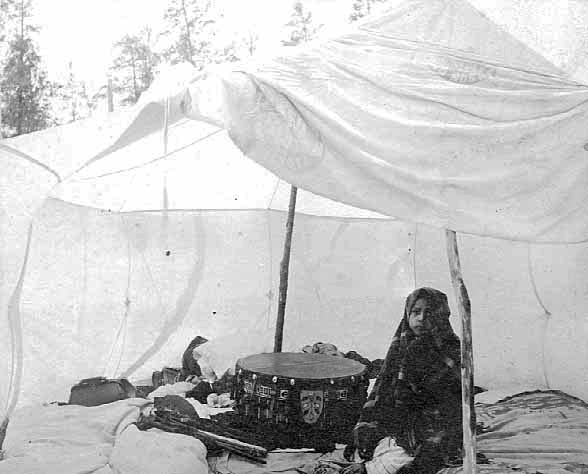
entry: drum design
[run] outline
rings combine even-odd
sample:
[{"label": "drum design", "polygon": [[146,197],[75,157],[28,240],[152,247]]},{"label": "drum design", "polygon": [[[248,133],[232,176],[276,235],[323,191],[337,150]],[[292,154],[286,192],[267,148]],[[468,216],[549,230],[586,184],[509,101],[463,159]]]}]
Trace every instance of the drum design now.
[{"label": "drum design", "polygon": [[369,380],[365,377],[366,367],[357,361],[330,355],[299,353],[265,353],[246,357],[238,360],[236,364],[236,379],[233,396],[236,401],[237,412],[250,424],[287,434],[283,447],[293,447],[308,446],[315,440],[339,442],[347,442],[352,429],[358,418],[359,412],[367,397],[367,388]]}]

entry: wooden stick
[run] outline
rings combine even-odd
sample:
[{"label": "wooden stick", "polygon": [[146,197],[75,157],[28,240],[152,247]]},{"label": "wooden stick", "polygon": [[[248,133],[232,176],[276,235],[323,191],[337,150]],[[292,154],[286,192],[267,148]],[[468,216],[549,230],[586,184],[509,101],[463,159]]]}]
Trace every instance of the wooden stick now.
[{"label": "wooden stick", "polygon": [[108,112],[112,112],[114,111],[113,92],[113,88],[112,79],[108,77],[107,88],[107,104]]},{"label": "wooden stick", "polygon": [[297,192],[297,186],[291,186],[291,190],[286,227],[286,233],[282,260],[280,264],[280,278],[279,291],[278,310],[276,324],[274,344],[274,352],[282,352],[283,331],[285,315],[285,311],[287,295],[289,265],[291,249],[291,244],[293,231]]},{"label": "wooden stick", "polygon": [[139,429],[148,429],[148,427],[154,427],[167,431],[178,432],[190,435],[202,441],[205,445],[217,447],[237,454],[260,463],[264,463],[267,456],[267,450],[263,447],[244,442],[239,440],[203,430],[178,421],[175,421],[170,418],[165,420],[150,418],[143,421],[140,427],[138,424]]},{"label": "wooden stick", "polygon": [[9,421],[9,420],[8,416],[6,416],[0,425],[0,461],[4,458],[2,449],[4,441],[6,436],[7,428]]},{"label": "wooden stick", "polygon": [[474,409],[473,370],[473,348],[472,341],[471,308],[470,300],[463,280],[455,231],[446,229],[446,235],[447,251],[451,278],[462,324],[461,359],[462,412],[463,440],[464,452],[463,473],[468,474],[473,474],[477,473],[476,456],[476,446]]}]

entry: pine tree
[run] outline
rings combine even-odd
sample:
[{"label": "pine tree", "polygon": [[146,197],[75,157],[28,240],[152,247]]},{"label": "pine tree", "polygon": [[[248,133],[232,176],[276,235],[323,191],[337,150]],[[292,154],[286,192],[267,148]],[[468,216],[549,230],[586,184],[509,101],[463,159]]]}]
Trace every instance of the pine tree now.
[{"label": "pine tree", "polygon": [[10,4],[9,0],[0,0],[0,43],[4,43],[6,40],[6,36],[7,26],[9,19]]},{"label": "pine tree", "polygon": [[50,125],[49,84],[32,36],[38,30],[30,21],[32,14],[31,0],[20,0],[20,2],[9,2],[8,19],[12,20],[17,19],[16,32],[9,38],[0,81],[0,112],[2,131],[2,136],[14,136],[39,130],[45,128]]},{"label": "pine tree", "polygon": [[288,39],[282,41],[283,46],[295,46],[301,43],[306,42],[316,37],[322,25],[316,26],[312,18],[312,12],[305,9],[301,1],[296,1],[293,6],[293,10],[290,21],[285,25],[288,30]]},{"label": "pine tree", "polygon": [[153,52],[151,45],[151,40],[152,34],[150,28],[146,28],[141,31],[139,35],[126,35],[114,44],[114,46],[118,53],[114,60],[110,69],[112,75],[114,92],[121,96],[121,104],[126,105],[136,103],[143,92],[148,89],[154,79],[159,59],[158,55]]},{"label": "pine tree", "polygon": [[210,28],[213,22],[211,15],[211,0],[172,0],[164,15],[164,19],[168,26],[165,34],[171,37],[172,44],[165,53],[167,59],[173,64],[181,62],[188,62],[197,67],[209,53],[211,48],[210,41],[206,36],[211,36]]},{"label": "pine tree", "polygon": [[51,100],[53,120],[56,125],[64,124],[89,117],[92,113],[93,107],[87,92],[85,83],[77,79],[74,73],[72,61],[68,64],[69,71],[67,79],[64,83],[53,82],[52,87]]},{"label": "pine tree", "polygon": [[164,19],[167,25],[167,30],[163,33],[171,43],[164,53],[164,58],[173,65],[182,62],[188,62],[200,70],[209,64],[233,61],[238,60],[237,47],[234,41],[223,42],[218,38],[219,28],[219,23],[222,17],[215,9],[212,0],[170,0],[170,3],[164,15]]},{"label": "pine tree", "polygon": [[257,48],[257,45],[259,41],[259,35],[251,30],[248,30],[241,40],[246,49],[248,55],[253,56]]},{"label": "pine tree", "polygon": [[349,16],[349,21],[352,22],[358,21],[360,19],[369,15],[373,12],[375,3],[383,3],[388,0],[354,0],[352,6],[352,10]]},{"label": "pine tree", "polygon": [[354,22],[360,19],[369,14],[370,5],[369,0],[354,0],[352,7],[352,11],[349,16],[349,21]]}]

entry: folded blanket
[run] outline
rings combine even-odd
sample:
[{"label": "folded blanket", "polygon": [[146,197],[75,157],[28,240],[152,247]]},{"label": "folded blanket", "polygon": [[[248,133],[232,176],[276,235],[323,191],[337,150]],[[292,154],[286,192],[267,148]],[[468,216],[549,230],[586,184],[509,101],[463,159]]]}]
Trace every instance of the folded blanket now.
[{"label": "folded blanket", "polygon": [[0,474],[148,474],[152,473],[197,474],[207,474],[206,449],[200,441],[187,436],[151,430],[147,432],[140,432],[133,423],[137,421],[142,410],[150,406],[152,401],[141,399],[128,399],[94,407],[49,405],[18,410],[12,417],[5,442],[5,459],[0,462]]},{"label": "folded blanket", "polygon": [[140,431],[134,425],[127,428],[117,440],[111,456],[110,464],[116,474],[160,474],[164,473],[183,474],[208,474],[207,451],[203,443],[193,437],[154,429],[146,431]]}]

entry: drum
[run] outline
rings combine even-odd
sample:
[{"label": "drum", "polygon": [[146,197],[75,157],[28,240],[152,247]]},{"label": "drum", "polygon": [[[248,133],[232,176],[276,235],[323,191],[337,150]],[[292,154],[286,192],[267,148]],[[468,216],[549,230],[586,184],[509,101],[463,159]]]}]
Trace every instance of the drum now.
[{"label": "drum", "polygon": [[236,401],[236,412],[249,423],[265,429],[269,434],[278,432],[286,435],[279,444],[283,447],[310,447],[317,442],[333,441],[347,443],[352,429],[359,416],[359,412],[367,397],[367,389],[369,381],[365,375],[366,367],[357,361],[331,355],[300,353],[263,353],[249,356],[238,360],[236,364],[236,374],[233,397]]}]

